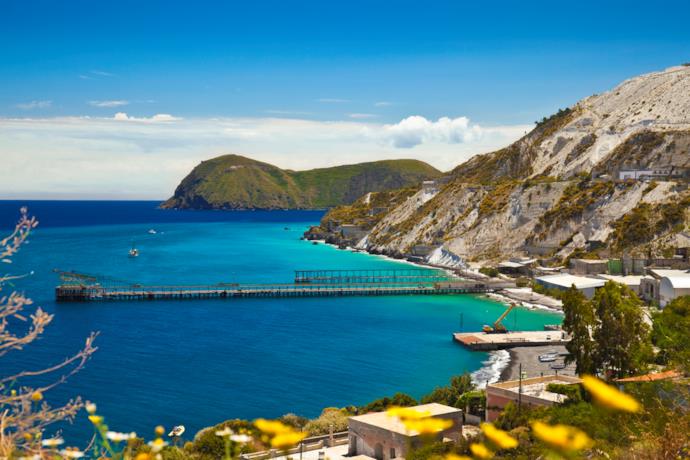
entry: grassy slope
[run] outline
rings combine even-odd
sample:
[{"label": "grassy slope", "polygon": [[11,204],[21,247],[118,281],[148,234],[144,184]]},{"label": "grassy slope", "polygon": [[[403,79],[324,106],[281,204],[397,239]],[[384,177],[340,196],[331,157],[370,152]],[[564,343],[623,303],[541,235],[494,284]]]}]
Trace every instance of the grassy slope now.
[{"label": "grassy slope", "polygon": [[272,165],[236,155],[225,155],[201,163],[179,185],[173,198],[164,203],[165,207],[231,209],[254,208],[270,209],[283,208],[321,208],[350,203],[367,192],[386,190],[418,184],[422,180],[440,175],[439,171],[427,164],[416,160],[391,160],[302,171],[283,170]]}]

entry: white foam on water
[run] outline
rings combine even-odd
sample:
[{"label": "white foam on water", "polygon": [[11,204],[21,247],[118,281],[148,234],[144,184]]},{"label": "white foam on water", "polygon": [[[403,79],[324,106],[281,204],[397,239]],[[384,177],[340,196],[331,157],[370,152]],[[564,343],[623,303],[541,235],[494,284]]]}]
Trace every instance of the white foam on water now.
[{"label": "white foam on water", "polygon": [[482,362],[483,366],[471,374],[472,380],[478,388],[485,388],[488,383],[494,383],[498,381],[502,372],[510,363],[510,353],[506,350],[496,350],[489,353],[488,359]]}]

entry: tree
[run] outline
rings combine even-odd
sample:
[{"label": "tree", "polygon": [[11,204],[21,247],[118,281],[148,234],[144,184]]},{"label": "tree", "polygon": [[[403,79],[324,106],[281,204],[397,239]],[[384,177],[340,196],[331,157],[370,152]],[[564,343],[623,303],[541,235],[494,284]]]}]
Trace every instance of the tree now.
[{"label": "tree", "polygon": [[404,407],[408,407],[417,405],[417,401],[410,396],[404,393],[398,392],[392,398],[386,397],[375,400],[364,406],[359,409],[359,413],[364,413],[385,411],[392,406]]},{"label": "tree", "polygon": [[579,290],[573,286],[562,294],[563,309],[564,313],[563,328],[572,338],[566,345],[569,354],[565,359],[566,364],[576,362],[576,370],[577,374],[593,374],[597,372],[594,366],[594,354],[595,344],[592,336],[592,332],[595,323],[594,318],[594,311],[591,304]]},{"label": "tree", "polygon": [[[97,334],[93,333],[86,339],[84,348],[72,356],[55,365],[20,372],[10,375],[0,375],[0,458],[12,458],[17,454],[28,457],[41,456],[41,436],[46,428],[52,424],[74,417],[83,404],[80,398],[72,399],[58,407],[51,407],[44,400],[44,395],[53,388],[65,382],[72,376],[81,370],[96,350],[94,341]],[[34,307],[31,299],[16,291],[7,292],[6,287],[13,286],[13,282],[24,277],[21,275],[1,275],[0,280],[0,294],[0,359],[7,354],[20,352],[39,338],[54,317],[39,307]],[[26,208],[22,208],[21,217],[12,233],[0,241],[0,260],[5,263],[11,263],[13,257],[20,249],[38,223],[35,218],[28,216]],[[29,387],[29,380],[40,376],[42,383],[39,387]]]},{"label": "tree", "polygon": [[662,364],[677,365],[690,372],[690,296],[683,296],[675,299],[666,306],[661,313],[655,314],[654,319],[652,333],[652,339],[654,344],[659,348],[658,359]]},{"label": "tree", "polygon": [[567,362],[576,362],[576,373],[598,374],[603,373],[610,377],[623,377],[645,370],[652,357],[652,352],[649,327],[644,320],[641,301],[634,292],[624,285],[609,281],[606,285],[599,289],[592,300],[588,301],[582,294],[573,287],[562,295],[564,316],[563,329],[570,334],[571,340],[566,346],[570,354],[566,359]]},{"label": "tree", "polygon": [[610,281],[597,291],[592,301],[596,318],[596,322],[592,336],[596,344],[595,353],[595,368],[609,377],[624,377],[644,371],[651,360],[653,355],[650,337],[650,328],[644,319],[641,300],[629,287]]},{"label": "tree", "polygon": [[460,397],[465,393],[474,390],[475,386],[469,373],[465,373],[461,375],[452,377],[449,385],[435,388],[432,392],[422,397],[421,402],[422,404],[433,403],[433,402],[454,407],[462,407],[457,404],[464,404],[460,402]]}]

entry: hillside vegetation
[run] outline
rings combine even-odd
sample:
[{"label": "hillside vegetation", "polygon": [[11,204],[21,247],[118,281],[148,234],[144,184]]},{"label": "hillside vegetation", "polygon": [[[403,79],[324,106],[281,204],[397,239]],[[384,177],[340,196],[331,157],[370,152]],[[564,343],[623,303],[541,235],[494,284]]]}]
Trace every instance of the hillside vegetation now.
[{"label": "hillside vegetation", "polygon": [[419,185],[423,180],[439,176],[441,172],[426,163],[415,160],[389,160],[300,171],[284,170],[275,166],[238,155],[224,155],[201,163],[179,184],[173,196],[161,206],[166,208],[219,209],[317,209],[352,203],[366,193],[383,191]]},{"label": "hillside vegetation", "polygon": [[[610,254],[667,255],[674,240],[690,228],[690,191],[686,188],[690,175],[690,67],[680,66],[630,79],[608,92],[586,98],[536,123],[534,129],[512,144],[500,150],[476,156],[452,170],[432,197],[422,189],[401,203],[376,204],[387,210],[368,231],[365,249],[375,253],[408,255],[415,246],[441,247],[468,261],[484,262],[529,253],[563,260],[571,254],[587,250],[591,242]],[[654,174],[654,180],[621,180],[620,170],[632,170]]]}]

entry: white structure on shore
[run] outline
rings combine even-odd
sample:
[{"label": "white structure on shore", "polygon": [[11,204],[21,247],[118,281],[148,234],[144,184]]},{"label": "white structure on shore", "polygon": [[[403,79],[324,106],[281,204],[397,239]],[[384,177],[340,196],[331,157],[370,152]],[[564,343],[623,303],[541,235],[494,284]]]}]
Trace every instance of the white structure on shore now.
[{"label": "white structure on shore", "polygon": [[676,298],[681,296],[690,295],[690,273],[686,271],[674,270],[677,273],[668,274],[660,279],[659,288],[659,303],[662,308]]},{"label": "white structure on shore", "polygon": [[538,283],[546,288],[553,289],[567,290],[573,286],[584,294],[589,300],[593,297],[596,289],[604,286],[607,280],[577,276],[564,273],[543,276],[535,278]]}]

